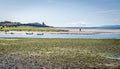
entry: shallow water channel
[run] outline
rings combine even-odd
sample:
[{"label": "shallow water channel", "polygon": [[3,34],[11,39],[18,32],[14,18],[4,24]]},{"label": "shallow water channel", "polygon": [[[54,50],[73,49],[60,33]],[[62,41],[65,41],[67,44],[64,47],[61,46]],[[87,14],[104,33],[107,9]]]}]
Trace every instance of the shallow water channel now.
[{"label": "shallow water channel", "polygon": [[120,60],[120,56],[116,57],[107,57],[105,58],[116,60]]},{"label": "shallow water channel", "polygon": [[18,38],[93,38],[104,39],[105,38],[110,39],[115,38],[116,39],[120,39],[120,34],[46,34],[46,33],[42,35],[33,34],[27,35],[29,34],[7,34],[1,33],[0,36],[1,37],[5,38],[3,37],[7,38],[5,37],[9,38],[13,38],[11,37]]}]

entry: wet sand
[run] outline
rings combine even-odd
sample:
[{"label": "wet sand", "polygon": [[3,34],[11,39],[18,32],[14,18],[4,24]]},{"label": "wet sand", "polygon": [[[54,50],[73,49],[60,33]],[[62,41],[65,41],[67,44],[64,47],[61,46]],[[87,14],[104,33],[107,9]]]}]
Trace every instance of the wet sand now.
[{"label": "wet sand", "polygon": [[[38,34],[42,33],[49,34],[102,34],[100,33],[109,34],[120,34],[120,29],[118,30],[81,30],[83,31],[75,30],[70,30],[67,32],[40,32],[30,31],[32,32],[24,31],[12,31],[6,32],[8,34],[24,34],[29,33]],[[0,32],[0,34],[3,33],[5,33],[5,32]]]}]

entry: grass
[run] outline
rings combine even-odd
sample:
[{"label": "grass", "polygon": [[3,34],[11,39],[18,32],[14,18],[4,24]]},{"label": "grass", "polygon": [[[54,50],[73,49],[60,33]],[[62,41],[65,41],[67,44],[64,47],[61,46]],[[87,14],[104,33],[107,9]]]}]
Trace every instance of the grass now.
[{"label": "grass", "polygon": [[7,39],[0,39],[0,69],[8,67],[9,68],[27,69],[47,68],[50,69],[54,68],[61,69],[71,69],[88,68],[119,68],[120,66],[120,61],[118,60],[107,59],[106,56],[120,56],[120,39],[40,39],[24,38],[12,39],[14,38],[11,38]]},{"label": "grass", "polygon": [[49,32],[57,32],[66,31],[68,30],[63,30],[52,28],[47,27],[43,28],[44,27],[38,27],[26,26],[19,26],[17,27],[6,27],[2,29],[0,29],[0,31],[8,30],[11,31],[39,31],[44,32],[42,31]]}]

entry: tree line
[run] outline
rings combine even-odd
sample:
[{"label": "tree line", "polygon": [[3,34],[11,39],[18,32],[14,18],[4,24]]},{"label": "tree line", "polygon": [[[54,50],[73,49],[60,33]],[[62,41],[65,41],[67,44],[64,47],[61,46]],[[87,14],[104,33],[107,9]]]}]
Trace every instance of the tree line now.
[{"label": "tree line", "polygon": [[50,27],[44,23],[45,22],[39,23],[38,22],[32,23],[27,23],[25,24],[24,22],[24,24],[20,22],[16,22],[6,21],[2,21],[4,22],[0,22],[0,26],[5,27],[13,27],[24,26],[28,26],[41,27]]}]

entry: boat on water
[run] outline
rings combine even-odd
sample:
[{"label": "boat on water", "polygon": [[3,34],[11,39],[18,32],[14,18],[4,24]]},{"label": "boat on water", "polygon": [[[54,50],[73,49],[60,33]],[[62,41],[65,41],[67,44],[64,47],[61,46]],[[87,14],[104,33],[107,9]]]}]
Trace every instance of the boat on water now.
[{"label": "boat on water", "polygon": [[[33,32],[27,32],[26,35],[33,35]],[[44,35],[44,33],[37,33],[37,35]]]},{"label": "boat on water", "polygon": [[33,32],[26,32],[27,35],[33,35]]},{"label": "boat on water", "polygon": [[37,35],[44,35],[44,33],[37,33]]}]

